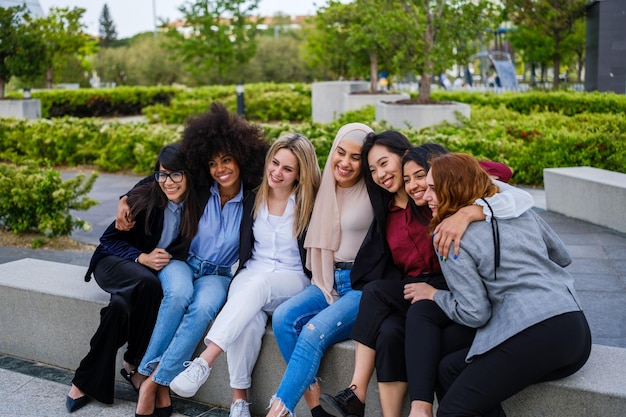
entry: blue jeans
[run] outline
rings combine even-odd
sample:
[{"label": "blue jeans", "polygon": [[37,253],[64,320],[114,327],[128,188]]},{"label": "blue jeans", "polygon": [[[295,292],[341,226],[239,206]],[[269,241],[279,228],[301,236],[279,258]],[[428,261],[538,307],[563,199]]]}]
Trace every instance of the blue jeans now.
[{"label": "blue jeans", "polygon": [[327,348],[338,342],[348,339],[357,315],[361,295],[361,291],[351,289],[350,270],[335,270],[335,288],[340,298],[329,305],[320,289],[313,284],[282,304],[274,311],[272,319],[273,329],[278,346],[288,366],[276,394],[276,399],[280,400],[291,414],[306,389],[314,382],[323,354]]},{"label": "blue jeans", "polygon": [[173,378],[184,369],[183,363],[189,360],[198,344],[204,335],[209,324],[226,301],[227,292],[232,276],[231,268],[226,266],[217,266],[204,261],[192,255],[186,262],[173,260],[159,274],[164,296],[159,309],[157,321],[148,347],[138,370],[142,375],[149,376],[153,373],[152,378],[158,384],[168,386]]}]

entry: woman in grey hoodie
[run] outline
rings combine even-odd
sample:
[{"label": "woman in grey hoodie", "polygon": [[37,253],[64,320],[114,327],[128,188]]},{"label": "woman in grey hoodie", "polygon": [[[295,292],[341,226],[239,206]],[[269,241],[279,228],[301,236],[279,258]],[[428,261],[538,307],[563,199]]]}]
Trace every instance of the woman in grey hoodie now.
[{"label": "woman in grey hoodie", "polygon": [[[471,345],[448,354],[439,363],[438,385],[439,405],[436,416],[505,416],[500,403],[531,384],[566,377],[580,369],[588,359],[591,348],[590,331],[575,291],[573,278],[564,268],[572,261],[565,246],[553,230],[531,209],[516,218],[471,223],[464,235],[458,258],[449,253],[447,261],[439,261],[450,290],[438,290],[425,283],[415,286],[404,296],[416,306],[423,303],[433,303],[445,314],[440,317],[441,323],[448,321],[477,329]],[[433,213],[431,231],[445,218],[478,199],[489,197],[499,190],[471,156],[463,154],[449,154],[434,158],[427,176],[427,190],[424,197]],[[407,351],[424,363],[425,357],[419,354],[432,343],[420,322],[416,332],[410,332],[412,311],[407,314]],[[410,388],[413,378],[423,377],[421,365],[408,370]],[[412,400],[410,417],[420,416],[420,404]]]}]

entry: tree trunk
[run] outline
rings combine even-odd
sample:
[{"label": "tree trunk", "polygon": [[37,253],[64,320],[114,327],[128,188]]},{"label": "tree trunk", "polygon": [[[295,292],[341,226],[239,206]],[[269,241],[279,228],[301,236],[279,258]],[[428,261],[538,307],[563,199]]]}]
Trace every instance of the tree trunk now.
[{"label": "tree trunk", "polygon": [[434,38],[432,24],[427,24],[423,38],[424,42],[423,59],[422,58],[423,67],[420,86],[418,92],[417,103],[426,103],[430,101],[430,96],[432,79],[434,64],[431,60],[430,53],[434,44]]},{"label": "tree trunk", "polygon": [[3,99],[5,94],[5,80],[2,78],[0,78],[0,99]]},{"label": "tree trunk", "polygon": [[554,67],[553,88],[554,90],[558,89],[560,82],[560,54],[556,53],[554,56],[554,64],[553,62]]},{"label": "tree trunk", "polygon": [[369,54],[370,60],[370,92],[374,93],[374,92],[378,91],[378,80],[377,59],[377,55],[374,51]]},{"label": "tree trunk", "polygon": [[582,53],[577,53],[578,57],[577,74],[577,82],[580,83],[582,82],[582,72],[584,64],[584,58]]},{"label": "tree trunk", "polygon": [[432,72],[425,69],[421,75],[421,81],[418,92],[417,103],[426,103],[430,101],[430,97],[432,78]]},{"label": "tree trunk", "polygon": [[53,88],[53,67],[51,66],[47,68],[46,77],[46,88],[51,89]]}]

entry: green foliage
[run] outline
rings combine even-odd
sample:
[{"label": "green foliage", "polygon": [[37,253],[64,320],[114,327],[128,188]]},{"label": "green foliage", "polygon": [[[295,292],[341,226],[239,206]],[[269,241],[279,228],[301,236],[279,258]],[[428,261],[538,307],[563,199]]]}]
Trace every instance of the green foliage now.
[{"label": "green foliage", "polygon": [[167,46],[168,38],[160,35],[156,37],[151,33],[141,36],[136,36],[125,45],[114,47],[101,48],[92,61],[94,69],[100,78],[101,82],[109,84],[114,83],[119,86],[123,85],[150,86],[171,85],[175,83],[183,84],[188,83],[188,74],[182,70],[182,62],[175,59],[174,55]]},{"label": "green foliage", "polygon": [[438,90],[432,94],[434,99],[445,101],[457,101],[473,105],[488,106],[497,108],[503,105],[507,108],[523,114],[529,114],[539,112],[556,112],[567,116],[571,116],[582,113],[601,113],[626,114],[626,96],[608,92],[577,93],[567,92],[536,91],[526,92],[521,94],[512,92],[499,94],[495,93],[485,93],[479,94],[468,92]]},{"label": "green foliage", "polygon": [[142,109],[147,106],[159,103],[167,104],[180,90],[174,87],[117,87],[111,88],[92,89],[88,88],[76,90],[41,90],[33,93],[33,98],[41,99],[42,117],[62,117],[66,116],[83,117],[108,117],[140,114]]},{"label": "green foliage", "polygon": [[[445,124],[420,130],[401,129],[413,143],[439,142],[453,151],[467,152],[478,158],[500,161],[509,165],[515,171],[513,182],[529,184],[541,184],[543,168],[586,165],[626,173],[626,97],[611,93],[532,92],[524,93],[491,94],[439,91],[432,95],[438,100],[460,101],[471,104],[471,118],[458,125]],[[125,123],[88,118],[60,118],[32,121],[0,118],[0,159],[20,164],[30,160],[44,166],[93,165],[104,172],[131,171],[141,174],[148,173],[159,150],[163,145],[177,141],[181,136],[184,121],[190,116],[205,111],[213,100],[223,101],[232,112],[236,110],[235,86],[216,86],[177,91],[170,106],[153,106],[146,108],[150,123]],[[308,137],[315,145],[320,166],[324,166],[333,138],[342,125],[352,122],[363,122],[377,131],[389,129],[384,123],[375,122],[374,106],[346,113],[332,123],[324,124],[310,122],[310,86],[301,84],[277,84],[265,83],[245,85],[246,117],[253,122],[261,122],[268,138],[274,140],[286,132],[299,132]]]},{"label": "green foliage", "polygon": [[[288,84],[258,83],[244,85],[244,93],[245,115],[247,119],[261,122],[278,121],[304,121],[310,119],[311,105],[311,94],[310,85],[300,84]],[[190,116],[195,116],[207,110],[213,101],[220,101],[231,111],[237,111],[236,85],[229,86],[219,86],[203,87],[184,91],[173,98],[169,106],[161,105],[149,106],[143,110],[144,115],[152,122],[183,124]]]},{"label": "green foliage", "polygon": [[258,7],[259,0],[197,0],[193,2],[187,2],[178,9],[183,15],[185,36],[176,27],[167,32],[173,42],[171,46],[177,55],[181,57],[187,70],[195,76],[197,80],[202,80],[206,83],[211,82],[224,83],[228,74],[236,72],[238,66],[249,61],[255,53],[256,49],[257,22],[250,18],[252,14]]},{"label": "green foliage", "polygon": [[102,9],[99,20],[99,41],[101,47],[109,47],[117,38],[117,32],[113,21],[109,11],[108,5],[105,3]]},{"label": "green foliage", "polygon": [[44,73],[45,67],[40,58],[45,52],[45,46],[37,35],[33,33],[29,24],[25,6],[4,8],[0,6],[0,99],[4,98],[5,86],[13,76],[21,77],[26,80],[36,78]]},{"label": "green foliage", "polygon": [[87,196],[96,180],[97,174],[93,174],[87,179],[82,174],[63,182],[59,172],[51,169],[42,169],[32,164],[17,166],[0,164],[0,220],[6,228],[16,233],[37,231],[49,237],[70,235],[74,228],[84,228],[89,226],[85,221],[73,218],[70,214],[70,210],[86,210],[98,203]]},{"label": "green foliage", "polygon": [[43,61],[47,67],[46,84],[49,89],[55,80],[55,72],[64,67],[68,57],[73,57],[79,60],[86,71],[90,70],[90,64],[87,58],[97,51],[97,41],[85,32],[86,26],[81,20],[86,10],[78,7],[71,8],[67,7],[52,7],[46,17],[37,18],[32,21],[33,30],[43,41],[46,46],[46,53],[38,58]]},{"label": "green foliage", "polygon": [[526,51],[525,55],[532,59],[549,55],[553,63],[554,72],[553,85],[555,89],[558,88],[561,60],[569,54],[575,54],[584,44],[585,40],[576,34],[579,28],[575,23],[584,18],[588,0],[503,0],[507,15],[517,26],[525,28],[523,35],[527,39],[520,39],[520,36],[514,37],[517,46]]},{"label": "green foliage", "polygon": [[173,143],[180,138],[181,126],[149,125],[142,123],[130,123],[110,122],[94,119],[59,118],[52,120],[31,121],[12,119],[4,119],[0,125],[0,160],[5,160],[20,164],[32,161],[40,165],[66,166],[87,165],[95,165],[99,170],[108,172],[129,171],[145,174],[151,170],[158,151],[166,144]]}]

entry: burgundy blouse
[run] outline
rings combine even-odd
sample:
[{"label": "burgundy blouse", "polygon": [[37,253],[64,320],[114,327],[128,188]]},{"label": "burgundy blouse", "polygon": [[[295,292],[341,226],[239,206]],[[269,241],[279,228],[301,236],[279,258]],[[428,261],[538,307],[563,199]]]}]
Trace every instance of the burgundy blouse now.
[{"label": "burgundy blouse", "polygon": [[[416,277],[421,274],[428,273],[440,273],[441,269],[433,247],[432,238],[427,225],[421,224],[412,213],[409,203],[405,209],[393,205],[393,199],[388,210],[386,229],[386,238],[395,264],[405,276]],[[431,211],[427,208],[418,207],[427,219],[431,219]]]}]

